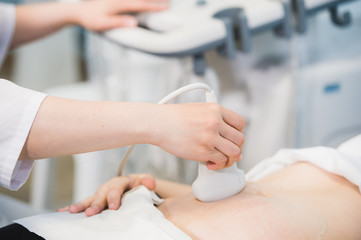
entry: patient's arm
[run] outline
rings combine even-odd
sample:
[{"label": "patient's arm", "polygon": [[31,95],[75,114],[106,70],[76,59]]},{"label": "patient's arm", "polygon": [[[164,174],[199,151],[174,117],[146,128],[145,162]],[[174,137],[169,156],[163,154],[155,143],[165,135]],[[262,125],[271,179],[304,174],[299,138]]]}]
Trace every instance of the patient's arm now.
[{"label": "patient's arm", "polygon": [[145,185],[149,190],[154,190],[163,198],[167,198],[180,196],[190,192],[190,186],[183,184],[162,180],[155,180],[154,177],[148,174],[132,174],[130,175],[117,177],[113,178],[104,184],[100,186],[95,194],[75,204],[59,209],[60,212],[64,211],[68,211],[72,213],[78,213],[84,211],[87,216],[92,216],[99,213],[103,210],[107,208],[114,210],[118,209],[120,206],[120,200],[123,193],[136,187],[140,185]]},{"label": "patient's arm", "polygon": [[190,192],[191,191],[191,187],[188,185],[174,182],[158,179],[156,181],[156,186],[155,190],[160,197],[165,198],[178,197]]}]

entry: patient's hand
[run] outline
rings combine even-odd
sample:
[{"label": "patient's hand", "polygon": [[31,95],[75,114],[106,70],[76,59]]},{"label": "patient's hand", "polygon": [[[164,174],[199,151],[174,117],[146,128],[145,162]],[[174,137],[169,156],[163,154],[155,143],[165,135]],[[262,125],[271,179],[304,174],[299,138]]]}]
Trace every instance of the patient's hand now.
[{"label": "patient's hand", "polygon": [[113,178],[104,184],[100,186],[95,194],[75,204],[59,209],[58,208],[58,212],[68,211],[71,213],[78,213],[84,211],[87,216],[92,216],[97,214],[108,207],[108,209],[117,210],[120,206],[120,200],[123,193],[140,185],[144,185],[146,187],[150,190],[154,190],[156,186],[154,177],[148,174],[133,174],[131,175],[117,177]]}]

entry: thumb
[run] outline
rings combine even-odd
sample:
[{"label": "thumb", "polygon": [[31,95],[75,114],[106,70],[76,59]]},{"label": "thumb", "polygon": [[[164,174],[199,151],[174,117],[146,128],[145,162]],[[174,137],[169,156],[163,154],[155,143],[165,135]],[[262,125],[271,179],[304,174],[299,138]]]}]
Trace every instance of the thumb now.
[{"label": "thumb", "polygon": [[142,176],[141,180],[141,184],[148,188],[150,190],[154,190],[156,188],[156,184],[155,180],[153,176],[149,174],[146,174]]}]

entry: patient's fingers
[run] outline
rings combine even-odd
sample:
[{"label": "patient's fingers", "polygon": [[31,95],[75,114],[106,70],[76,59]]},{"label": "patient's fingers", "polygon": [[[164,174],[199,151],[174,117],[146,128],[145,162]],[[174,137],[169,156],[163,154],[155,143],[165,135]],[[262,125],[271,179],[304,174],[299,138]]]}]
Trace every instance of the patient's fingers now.
[{"label": "patient's fingers", "polygon": [[93,201],[92,200],[91,206],[86,209],[85,208],[85,213],[88,217],[99,213],[106,208],[106,203],[107,205],[106,198],[105,194],[96,194]]},{"label": "patient's fingers", "polygon": [[88,216],[92,216],[99,213],[106,208],[107,204],[106,198],[107,192],[105,191],[101,191],[103,192],[99,194],[99,193],[96,194],[93,201],[92,202],[90,207],[89,207],[85,210],[85,214]]},{"label": "patient's fingers", "polygon": [[144,185],[145,186],[149,189],[151,190],[155,189],[156,183],[155,185],[155,180],[153,176],[148,174],[143,174],[145,175],[134,175],[126,176],[128,181],[124,181],[124,178],[119,178],[117,179],[117,183],[114,184],[112,188],[108,190],[107,198],[108,208],[114,210],[118,209],[120,206],[120,201],[121,197],[126,190],[134,188],[140,185]]},{"label": "patient's fingers", "polygon": [[63,212],[68,211],[70,206],[65,206],[67,207],[59,208],[58,207],[57,212]]},{"label": "patient's fingers", "polygon": [[129,187],[131,189],[136,187],[140,185],[141,184],[141,180],[142,176],[140,175],[129,175],[130,182]]},{"label": "patient's fingers", "polygon": [[140,184],[144,185],[146,187],[150,190],[154,190],[156,187],[156,182],[153,176],[149,174],[144,174],[141,178],[141,182]]},{"label": "patient's fingers", "polygon": [[103,210],[108,206],[109,208],[114,210],[119,208],[120,203],[120,199],[122,195],[129,187],[131,180],[129,177],[118,177],[112,179],[105,184],[100,187],[95,195],[90,207],[85,210],[85,214],[88,216],[92,216],[99,213]]},{"label": "patient's fingers", "polygon": [[[85,212],[86,216],[90,217],[91,216],[95,215],[99,213],[104,209],[102,208],[97,205],[92,205],[92,206],[86,209]],[[105,207],[105,204],[104,205]]]},{"label": "patient's fingers", "polygon": [[150,190],[154,190],[156,186],[156,182],[153,176],[149,174],[131,174],[127,176],[131,179],[130,184],[130,189],[134,188],[140,185],[144,185],[146,187]]},{"label": "patient's fingers", "polygon": [[143,185],[152,191],[156,187],[155,180],[153,176],[148,174],[141,175],[137,174],[132,175],[113,178],[104,184],[99,187],[95,195],[89,197],[75,204],[62,208],[58,209],[59,212],[68,211],[72,213],[78,213],[84,211],[87,216],[92,216],[97,214],[104,210],[108,206],[109,209],[115,210],[120,207],[120,203],[121,197],[124,192],[135,187],[139,185]]},{"label": "patient's fingers", "polygon": [[117,210],[119,208],[120,204],[120,200],[123,193],[124,192],[120,189],[119,189],[114,188],[110,189],[107,195],[108,208],[112,210]]},{"label": "patient's fingers", "polygon": [[90,206],[92,201],[93,201],[93,196],[91,196],[75,204],[70,205],[62,208],[57,209],[57,212],[63,212],[68,211],[72,213],[76,213],[84,211],[86,208]]},{"label": "patient's fingers", "polygon": [[92,202],[94,197],[92,196],[89,197],[75,204],[69,206],[68,212],[69,211],[71,213],[78,213],[83,211],[90,206]]}]

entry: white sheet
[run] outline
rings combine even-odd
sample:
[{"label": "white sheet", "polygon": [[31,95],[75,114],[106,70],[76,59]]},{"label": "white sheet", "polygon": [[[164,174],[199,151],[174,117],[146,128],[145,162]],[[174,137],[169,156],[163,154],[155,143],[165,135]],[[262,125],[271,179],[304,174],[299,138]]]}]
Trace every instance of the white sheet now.
[{"label": "white sheet", "polygon": [[358,136],[349,140],[342,144],[336,149],[324,147],[317,147],[301,149],[283,149],[279,151],[272,157],[264,160],[247,172],[246,177],[248,181],[255,181],[263,178],[270,174],[282,169],[294,163],[303,161],[311,163],[329,172],[342,176],[359,187],[361,193],[361,135]]},{"label": "white sheet", "polygon": [[35,233],[48,240],[76,240],[80,239],[93,240],[105,239],[108,240],[131,239],[164,240],[172,239],[175,240],[192,239],[184,233],[164,217],[164,215],[152,204],[160,202],[147,188],[141,186],[123,196],[121,206],[117,211],[111,210],[104,211],[100,214],[90,217],[86,217],[84,213],[76,214],[71,214],[67,212],[46,214],[22,219],[15,221]]}]

